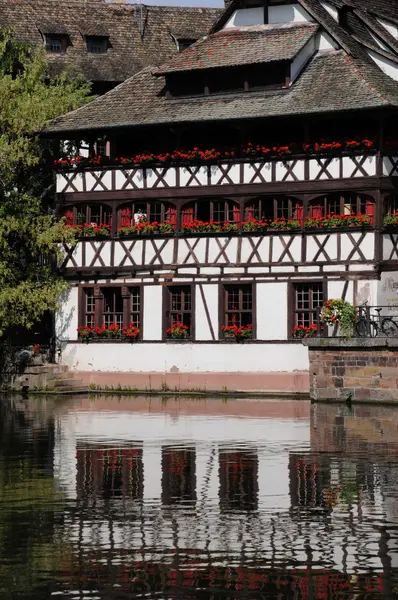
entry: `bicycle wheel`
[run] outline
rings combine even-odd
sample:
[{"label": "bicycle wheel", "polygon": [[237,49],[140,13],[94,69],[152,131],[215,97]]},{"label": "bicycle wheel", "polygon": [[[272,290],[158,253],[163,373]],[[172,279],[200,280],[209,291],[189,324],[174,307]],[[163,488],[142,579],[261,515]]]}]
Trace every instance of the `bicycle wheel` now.
[{"label": "bicycle wheel", "polygon": [[369,321],[365,318],[361,318],[356,325],[356,332],[359,337],[376,337],[378,334],[378,328],[377,324],[373,321]]},{"label": "bicycle wheel", "polygon": [[382,320],[381,328],[384,334],[388,337],[398,337],[398,324],[391,318],[386,318]]}]

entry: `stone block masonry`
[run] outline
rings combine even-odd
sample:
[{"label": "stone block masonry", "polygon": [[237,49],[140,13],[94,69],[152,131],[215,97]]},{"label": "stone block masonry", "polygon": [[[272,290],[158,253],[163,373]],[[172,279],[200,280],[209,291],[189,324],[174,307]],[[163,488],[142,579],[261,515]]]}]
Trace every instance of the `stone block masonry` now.
[{"label": "stone block masonry", "polygon": [[308,347],[309,353],[310,393],[312,400],[317,401],[331,400],[344,401],[351,396],[354,401],[392,402],[398,404],[398,339],[389,339],[357,338],[353,339],[333,338],[327,339],[319,338],[306,340],[302,343]]}]

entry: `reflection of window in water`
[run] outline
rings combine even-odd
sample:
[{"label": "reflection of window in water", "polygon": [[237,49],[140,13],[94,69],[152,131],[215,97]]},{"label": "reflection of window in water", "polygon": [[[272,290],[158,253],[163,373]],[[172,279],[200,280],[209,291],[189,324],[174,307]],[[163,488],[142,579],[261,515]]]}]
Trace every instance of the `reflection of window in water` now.
[{"label": "reflection of window in water", "polygon": [[122,496],[131,499],[143,499],[143,475],[142,448],[132,447],[99,447],[95,448],[90,444],[77,448],[77,493],[79,499],[98,498],[108,498]]},{"label": "reflection of window in water", "polygon": [[162,447],[162,503],[166,505],[175,504],[182,502],[196,502],[196,473],[195,448],[176,449],[171,447]]},{"label": "reflection of window in water", "polygon": [[258,458],[256,454],[246,451],[236,451],[234,452],[221,452],[219,458],[220,488],[219,492],[221,509],[226,511],[231,510],[256,510],[258,505]]},{"label": "reflection of window in water", "polygon": [[290,454],[289,459],[290,489],[291,503],[292,507],[322,507],[332,503],[335,491],[333,486],[330,485],[330,458],[319,456]]}]

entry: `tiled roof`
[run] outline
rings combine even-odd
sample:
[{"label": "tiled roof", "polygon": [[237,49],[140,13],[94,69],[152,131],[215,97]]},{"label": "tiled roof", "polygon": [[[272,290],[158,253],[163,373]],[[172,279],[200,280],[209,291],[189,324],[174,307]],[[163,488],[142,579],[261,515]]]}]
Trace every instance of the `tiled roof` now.
[{"label": "tiled roof", "polygon": [[257,27],[242,27],[237,30],[231,29],[223,30],[198,41],[184,52],[169,60],[166,65],[162,66],[154,71],[158,75],[169,73],[259,63],[266,63],[285,60],[292,60],[312,37],[317,29],[317,24],[307,23],[299,25],[295,24],[283,27],[277,27],[270,25],[265,25]]},{"label": "tiled roof", "polygon": [[164,84],[161,78],[154,77],[149,68],[136,75],[113,90],[90,104],[53,121],[47,131],[56,133],[76,131],[103,130],[115,127],[150,125],[164,123],[203,122],[274,117],[305,114],[312,114],[375,108],[391,105],[398,106],[397,86],[389,85],[390,80],[375,67],[369,70],[365,64],[350,58],[342,51],[319,54],[311,61],[301,76],[290,89],[269,92],[247,93],[174,100],[167,99],[161,92]]},{"label": "tiled roof", "polygon": [[[131,4],[114,4],[91,0],[86,1],[78,0],[0,0],[0,27],[13,26],[19,38],[36,46],[44,45],[42,34],[68,34],[70,43],[65,54],[48,54],[52,73],[58,73],[66,67],[73,67],[89,80],[119,83],[147,66],[161,64],[178,51],[170,31],[190,31],[190,39],[198,39],[208,32],[220,13],[220,9],[180,7],[162,7]],[[84,35],[109,35],[109,48],[106,54],[95,55],[87,52]]]}]

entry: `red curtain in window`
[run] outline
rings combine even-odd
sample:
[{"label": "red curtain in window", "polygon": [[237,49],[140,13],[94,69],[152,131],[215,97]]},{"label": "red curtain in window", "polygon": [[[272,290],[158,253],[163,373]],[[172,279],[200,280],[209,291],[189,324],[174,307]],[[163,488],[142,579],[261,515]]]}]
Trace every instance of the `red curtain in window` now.
[{"label": "red curtain in window", "polygon": [[129,207],[125,208],[120,209],[120,226],[123,227],[130,227],[131,223],[132,215],[132,209]]},{"label": "red curtain in window", "polygon": [[240,223],[241,218],[240,207],[239,205],[234,205],[233,209],[234,221],[236,223]]},{"label": "red curtain in window", "polygon": [[182,214],[182,226],[187,226],[193,223],[194,219],[194,207],[189,207],[191,208],[187,208],[183,209]]},{"label": "red curtain in window", "polygon": [[253,219],[254,217],[254,206],[252,205],[246,207],[246,211],[247,219]]},{"label": "red curtain in window", "polygon": [[177,209],[169,207],[167,211],[167,219],[170,224],[175,228],[176,226],[176,210]]},{"label": "red curtain in window", "polygon": [[302,228],[303,224],[303,216],[304,212],[303,205],[299,202],[297,202],[294,209],[294,214],[293,218],[296,219],[298,219],[300,221],[300,225]]},{"label": "red curtain in window", "polygon": [[64,216],[66,219],[66,224],[68,225],[72,225],[73,223],[73,211],[72,209],[68,209],[64,211]]},{"label": "red curtain in window", "polygon": [[374,222],[375,210],[375,206],[374,201],[369,199],[369,200],[366,201],[366,215],[370,217],[370,221],[372,225]]},{"label": "red curtain in window", "polygon": [[315,204],[311,205],[311,217],[315,219],[316,218],[321,218],[324,216],[324,212],[323,205],[319,204]]}]

